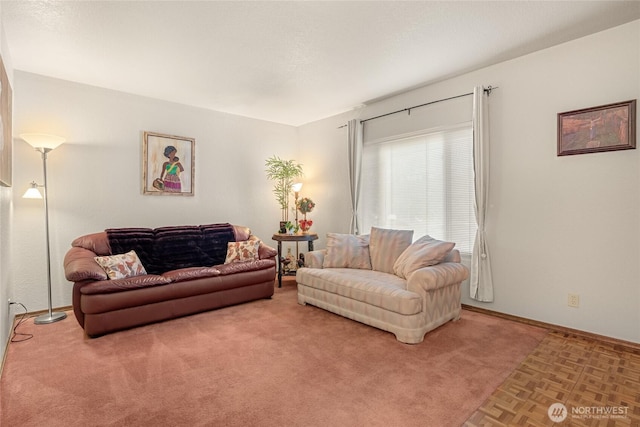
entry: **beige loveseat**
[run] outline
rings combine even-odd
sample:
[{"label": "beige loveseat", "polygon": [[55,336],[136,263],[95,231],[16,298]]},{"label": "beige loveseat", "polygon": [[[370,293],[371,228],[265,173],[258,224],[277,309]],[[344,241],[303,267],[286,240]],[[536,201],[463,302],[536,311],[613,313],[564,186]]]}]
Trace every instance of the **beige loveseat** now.
[{"label": "beige loveseat", "polygon": [[308,252],[305,266],[297,271],[298,303],[304,305],[309,304],[377,328],[394,333],[398,341],[414,344],[422,342],[426,333],[451,320],[458,320],[461,311],[460,294],[461,282],[468,278],[468,269],[460,263],[460,255],[453,243],[438,241],[426,235],[412,244],[412,231],[383,229],[373,227],[370,235],[362,236],[332,233],[327,233],[327,249]]}]

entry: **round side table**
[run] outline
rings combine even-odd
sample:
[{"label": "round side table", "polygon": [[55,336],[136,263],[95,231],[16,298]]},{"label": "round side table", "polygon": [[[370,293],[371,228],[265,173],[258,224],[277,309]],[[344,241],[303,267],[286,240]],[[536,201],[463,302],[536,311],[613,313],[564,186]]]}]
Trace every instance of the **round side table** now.
[{"label": "round side table", "polygon": [[296,234],[285,234],[277,233],[272,236],[272,240],[274,240],[278,242],[277,250],[278,252],[277,258],[278,256],[278,287],[280,288],[282,285],[282,267],[281,263],[282,247],[282,242],[308,242],[308,250],[313,252],[314,248],[313,241],[318,239],[317,233],[307,232],[308,233]]}]

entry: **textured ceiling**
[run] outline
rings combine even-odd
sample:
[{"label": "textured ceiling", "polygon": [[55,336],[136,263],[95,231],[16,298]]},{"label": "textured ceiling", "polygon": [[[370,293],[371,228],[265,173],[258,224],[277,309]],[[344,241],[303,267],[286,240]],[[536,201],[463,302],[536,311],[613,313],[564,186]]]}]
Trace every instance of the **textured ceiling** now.
[{"label": "textured ceiling", "polygon": [[0,11],[14,69],[214,110],[292,125],[299,125],[346,111],[369,101],[490,65],[640,18],[640,1],[472,1],[425,2],[309,1],[284,2],[212,1],[197,2],[145,1],[1,1]]}]

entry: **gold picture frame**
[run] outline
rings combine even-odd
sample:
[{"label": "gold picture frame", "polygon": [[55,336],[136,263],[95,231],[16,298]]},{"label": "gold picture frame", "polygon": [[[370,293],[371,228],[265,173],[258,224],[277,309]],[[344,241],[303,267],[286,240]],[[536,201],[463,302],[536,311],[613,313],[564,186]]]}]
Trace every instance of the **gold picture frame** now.
[{"label": "gold picture frame", "polygon": [[143,194],[147,195],[178,196],[194,196],[195,169],[195,139],[186,137],[162,134],[154,132],[144,131],[143,136]]},{"label": "gold picture frame", "polygon": [[12,186],[12,91],[4,65],[2,58],[0,57],[0,140],[0,185],[8,187]]},{"label": "gold picture frame", "polygon": [[589,153],[621,150],[636,149],[636,100],[631,100],[601,106],[566,112],[558,114],[558,144],[557,155],[560,156]]}]

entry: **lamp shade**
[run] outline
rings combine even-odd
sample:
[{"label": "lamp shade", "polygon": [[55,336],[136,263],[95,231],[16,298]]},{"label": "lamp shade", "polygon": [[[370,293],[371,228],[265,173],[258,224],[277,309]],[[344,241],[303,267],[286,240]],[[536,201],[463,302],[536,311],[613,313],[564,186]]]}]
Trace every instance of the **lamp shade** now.
[{"label": "lamp shade", "polygon": [[291,187],[294,192],[298,193],[301,189],[303,185],[302,183],[293,183]]},{"label": "lamp shade", "polygon": [[43,197],[41,193],[38,189],[38,185],[34,182],[30,183],[30,188],[26,191],[22,197],[24,198],[33,199],[42,199]]},{"label": "lamp shade", "polygon": [[60,145],[65,142],[64,138],[59,136],[41,133],[25,133],[20,135],[21,140],[22,139],[35,148],[45,148],[51,150],[55,149]]}]

